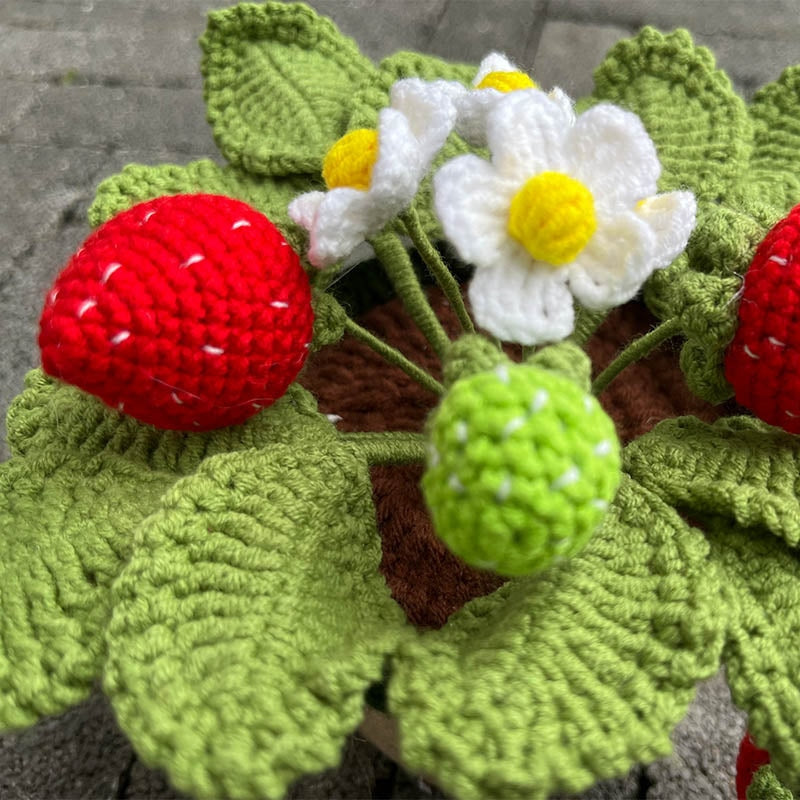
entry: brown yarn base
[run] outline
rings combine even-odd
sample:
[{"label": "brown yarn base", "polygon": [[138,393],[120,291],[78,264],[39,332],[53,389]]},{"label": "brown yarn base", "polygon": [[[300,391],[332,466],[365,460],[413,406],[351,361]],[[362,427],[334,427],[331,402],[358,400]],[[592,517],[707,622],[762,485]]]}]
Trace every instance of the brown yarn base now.
[{"label": "brown yarn base", "polygon": [[[418,485],[423,469],[419,465],[377,467],[372,470],[373,490],[383,549],[380,568],[394,596],[412,623],[424,627],[440,628],[449,616],[471,599],[490,593],[504,582],[500,577],[472,569],[450,553],[435,535]],[[338,345],[327,348],[311,360],[302,376],[302,383],[318,397],[321,412],[342,416],[336,427],[343,431],[421,430],[437,398],[362,344],[347,336]],[[623,443],[642,435],[663,419],[690,413],[708,422],[718,418],[725,408],[714,407],[694,397],[688,389],[677,361],[679,342],[669,342],[640,362],[627,368],[601,396],[601,402],[614,421]],[[439,378],[440,363],[397,299],[368,311],[359,322]],[[653,327],[657,322],[641,303],[634,302],[612,312],[587,345],[597,375],[627,343]],[[455,315],[438,289],[428,291],[434,309],[450,335],[456,337],[460,330]]]}]

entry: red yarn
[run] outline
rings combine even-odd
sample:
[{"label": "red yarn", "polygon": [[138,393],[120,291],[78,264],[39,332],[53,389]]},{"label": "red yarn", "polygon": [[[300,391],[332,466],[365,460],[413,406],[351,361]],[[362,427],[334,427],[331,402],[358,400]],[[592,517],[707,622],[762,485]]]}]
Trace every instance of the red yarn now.
[{"label": "red yarn", "polygon": [[793,433],[800,433],[800,204],[772,228],[760,245],[746,274],[738,315],[740,324],[725,357],[725,375],[735,390],[736,400],[764,421]]},{"label": "red yarn", "polygon": [[296,254],[270,220],[248,205],[228,197],[198,194],[162,197],[137,205],[113,218],[91,234],[56,279],[41,316],[39,340],[44,371],[93,394],[112,407],[160,428],[199,431],[240,423],[280,397],[296,377],[307,356],[313,325],[310,285]]},{"label": "red yarn", "polygon": [[768,751],[758,748],[747,731],[741,742],[736,762],[736,787],[738,800],[746,800],[747,790],[756,772],[763,766],[770,763],[770,757]]}]

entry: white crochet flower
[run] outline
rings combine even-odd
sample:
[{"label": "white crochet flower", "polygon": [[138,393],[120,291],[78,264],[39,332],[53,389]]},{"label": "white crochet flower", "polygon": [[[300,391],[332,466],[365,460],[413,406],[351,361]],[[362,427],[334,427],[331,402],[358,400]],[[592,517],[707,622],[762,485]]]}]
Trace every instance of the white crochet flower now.
[{"label": "white crochet flower", "polygon": [[381,230],[385,224],[410,205],[434,157],[443,145],[454,125],[456,112],[449,91],[440,86],[414,78],[396,82],[391,91],[391,105],[380,111],[377,130],[362,129],[350,132],[332,146],[325,159],[322,175],[329,190],[311,192],[298,196],[289,205],[289,216],[310,233],[309,260],[316,267],[323,268],[343,259],[367,238]]},{"label": "white crochet flower", "polygon": [[653,143],[636,115],[605,103],[594,107],[575,119],[564,106],[541,92],[514,92],[502,98],[488,116],[487,127],[491,163],[471,154],[448,161],[434,176],[434,203],[445,234],[462,259],[477,266],[468,292],[477,324],[501,339],[530,345],[559,340],[569,335],[574,328],[573,296],[588,309],[606,309],[630,300],[653,270],[669,265],[685,247],[695,222],[696,202],[690,191],[655,195],[660,166]]},{"label": "white crochet flower", "polygon": [[[503,54],[493,51],[483,59],[473,80],[471,90],[463,90],[455,100],[458,114],[456,124],[456,130],[466,141],[475,146],[482,147],[487,144],[486,127],[488,115],[499,100],[511,92],[534,89],[539,90],[538,86],[529,76]],[[565,113],[572,114],[573,101],[560,89],[555,88],[548,94],[551,99],[563,106]]]}]

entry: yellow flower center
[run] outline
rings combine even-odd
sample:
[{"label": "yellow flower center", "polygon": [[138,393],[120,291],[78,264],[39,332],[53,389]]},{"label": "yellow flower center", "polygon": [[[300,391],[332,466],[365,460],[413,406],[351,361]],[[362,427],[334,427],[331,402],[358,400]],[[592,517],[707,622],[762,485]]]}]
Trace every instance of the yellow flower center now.
[{"label": "yellow flower center", "polygon": [[512,199],[508,221],[508,233],[522,244],[534,260],[545,262],[553,266],[560,266],[573,260],[587,244],[597,227],[593,197],[588,188],[578,181],[564,174],[556,172],[544,172],[528,180]]},{"label": "yellow flower center", "polygon": [[377,129],[358,129],[350,132],[338,140],[330,149],[323,160],[322,177],[329,189],[346,187],[362,190],[369,189],[373,169],[377,160],[379,147]]},{"label": "yellow flower center", "polygon": [[522,89],[537,88],[537,85],[527,74],[520,71],[494,71],[487,74],[476,87],[478,89],[492,88],[504,93]]}]

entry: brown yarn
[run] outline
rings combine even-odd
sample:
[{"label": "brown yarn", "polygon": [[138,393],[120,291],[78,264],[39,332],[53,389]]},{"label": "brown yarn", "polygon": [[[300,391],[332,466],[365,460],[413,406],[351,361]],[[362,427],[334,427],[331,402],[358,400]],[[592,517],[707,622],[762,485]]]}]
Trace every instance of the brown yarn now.
[{"label": "brown yarn", "polygon": [[[434,534],[419,487],[422,466],[411,465],[400,467],[375,467],[372,471],[374,499],[384,552],[380,567],[394,597],[414,625],[440,628],[449,616],[473,598],[490,593],[504,582],[500,577],[472,569],[450,553]],[[347,336],[337,345],[327,348],[311,359],[302,377],[303,384],[318,397],[321,412],[342,416],[336,427],[344,431],[421,430],[437,398],[362,344]],[[706,421],[713,421],[726,409],[711,406],[690,394],[677,361],[678,344],[670,342],[623,372],[602,395],[601,402],[615,422],[621,441],[630,441],[646,432],[662,419],[691,413]],[[439,361],[398,300],[394,299],[365,313],[359,322],[439,378],[441,374]],[[642,303],[634,302],[613,311],[587,345],[597,375],[625,345],[657,324]],[[428,297],[451,337],[460,331],[457,318],[439,290],[431,289]]]}]

